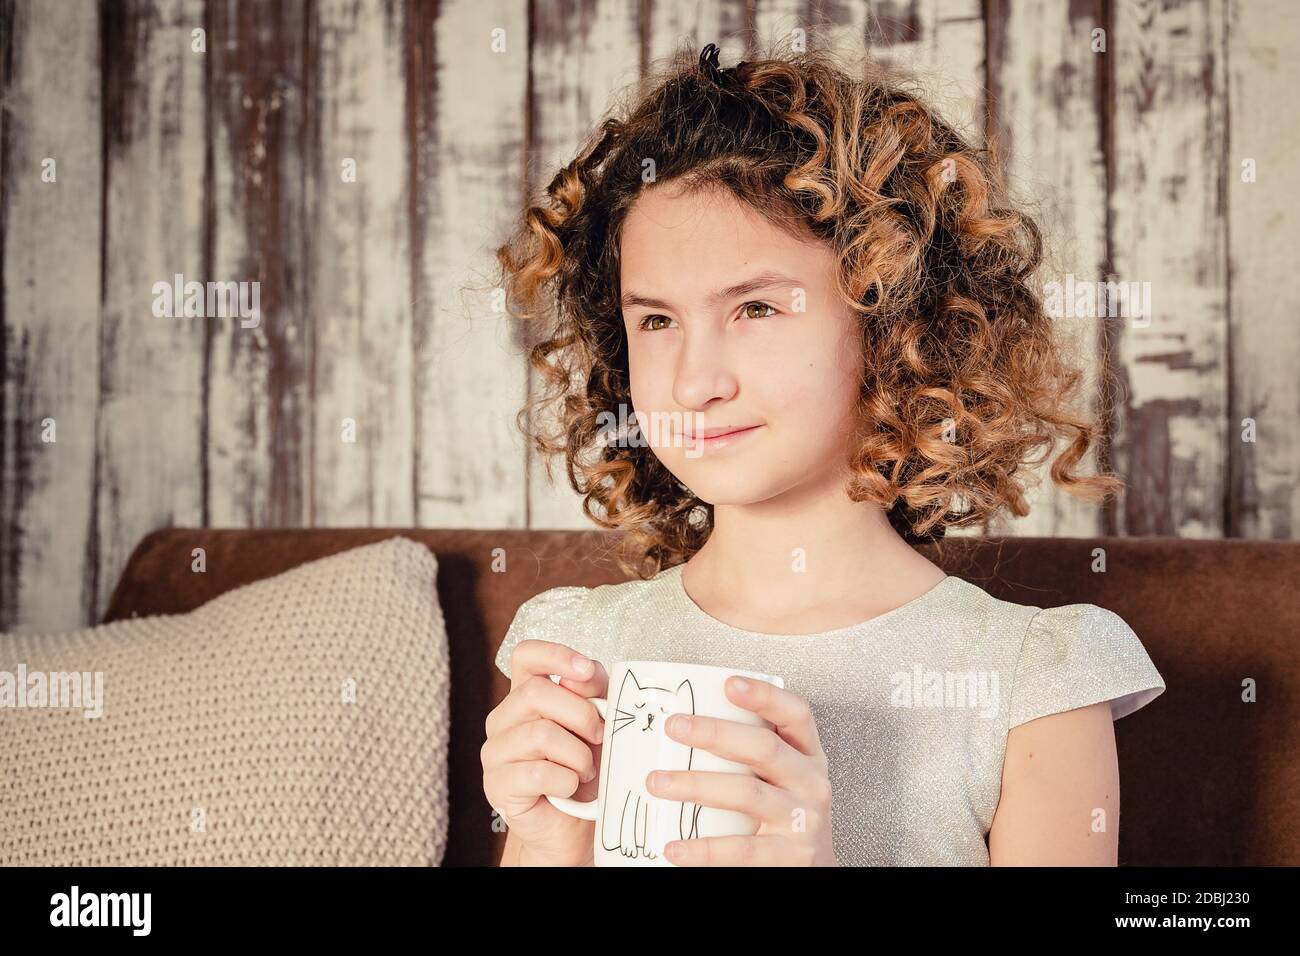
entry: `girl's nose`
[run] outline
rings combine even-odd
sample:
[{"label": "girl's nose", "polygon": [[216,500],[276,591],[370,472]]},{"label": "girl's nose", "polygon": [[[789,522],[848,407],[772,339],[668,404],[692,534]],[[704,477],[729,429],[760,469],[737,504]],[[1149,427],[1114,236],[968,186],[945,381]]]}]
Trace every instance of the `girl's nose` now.
[{"label": "girl's nose", "polygon": [[697,335],[693,338],[688,333],[679,354],[673,389],[673,400],[681,407],[689,409],[702,409],[714,400],[728,401],[734,396],[739,383],[728,363],[726,353],[719,339],[713,336]]}]

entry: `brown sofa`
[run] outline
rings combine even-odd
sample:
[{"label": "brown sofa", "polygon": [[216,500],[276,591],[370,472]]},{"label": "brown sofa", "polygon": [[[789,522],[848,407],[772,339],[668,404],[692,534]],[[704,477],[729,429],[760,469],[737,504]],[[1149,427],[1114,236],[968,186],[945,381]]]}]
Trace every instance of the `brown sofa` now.
[{"label": "brown sofa", "polygon": [[[957,538],[921,550],[949,572],[972,581],[1000,598],[1044,607],[1084,601],[1114,610],[1132,625],[1167,683],[1167,692],[1149,706],[1115,724],[1123,785],[1119,861],[1125,865],[1296,865],[1300,857],[1300,682],[1295,654],[1300,627],[1300,542],[1205,541],[1161,538]],[[480,755],[486,714],[508,691],[508,681],[493,665],[493,656],[519,604],[536,593],[560,585],[592,585],[626,579],[609,556],[614,536],[595,531],[373,529],[160,530],[138,545],[112,597],[105,619],[188,611],[223,592],[323,556],[399,534],[426,544],[440,559],[438,587],[450,637],[452,674],[451,823],[445,865],[493,865],[499,857],[505,834],[493,832],[490,809],[481,789]],[[196,546],[207,551],[207,574],[192,574],[189,555]],[[1104,547],[1109,574],[1088,573],[1093,550]],[[1258,703],[1242,704],[1242,682],[1251,677],[1258,687]],[[495,548],[506,552],[510,573],[490,573]]]}]

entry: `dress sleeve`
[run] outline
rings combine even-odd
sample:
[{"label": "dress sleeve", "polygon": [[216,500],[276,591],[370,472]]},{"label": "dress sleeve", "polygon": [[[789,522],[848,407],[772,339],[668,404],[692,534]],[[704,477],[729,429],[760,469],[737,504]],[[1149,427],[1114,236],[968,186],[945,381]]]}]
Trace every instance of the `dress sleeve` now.
[{"label": "dress sleeve", "polygon": [[525,639],[546,640],[566,645],[594,659],[600,660],[598,643],[590,639],[580,613],[591,589],[585,587],[563,586],[542,592],[524,602],[518,609],[496,654],[495,665],[510,678],[511,655],[516,644]]},{"label": "dress sleeve", "polygon": [[1027,628],[1016,666],[1008,729],[1042,716],[1108,701],[1115,721],[1141,708],[1165,691],[1165,684],[1136,634],[1118,614],[1092,604],[1076,604],[1038,610]]}]

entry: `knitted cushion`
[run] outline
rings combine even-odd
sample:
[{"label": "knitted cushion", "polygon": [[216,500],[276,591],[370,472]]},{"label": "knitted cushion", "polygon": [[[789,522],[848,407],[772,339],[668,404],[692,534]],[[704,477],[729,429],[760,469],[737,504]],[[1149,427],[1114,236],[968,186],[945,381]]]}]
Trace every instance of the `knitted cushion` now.
[{"label": "knitted cushion", "polygon": [[449,665],[447,636],[435,586],[437,559],[424,545],[395,537],[299,566],[288,572],[230,591],[188,614],[128,619],[75,632],[42,635],[0,634],[0,865],[438,865],[445,849],[448,818]]}]

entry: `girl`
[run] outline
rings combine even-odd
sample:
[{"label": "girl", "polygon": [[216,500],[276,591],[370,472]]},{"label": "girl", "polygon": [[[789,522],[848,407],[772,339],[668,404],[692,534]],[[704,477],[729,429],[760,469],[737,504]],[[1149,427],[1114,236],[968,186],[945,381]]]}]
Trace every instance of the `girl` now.
[{"label": "girl", "polygon": [[[550,323],[531,353],[559,427],[532,436],[542,454],[564,454],[570,481],[598,525],[625,531],[627,584],[549,589],[521,605],[495,660],[513,686],[487,719],[483,791],[510,827],[503,864],[591,865],[594,825],[560,813],[542,795],[595,797],[602,724],[587,698],[605,694],[612,661],[656,658],[736,667],[784,676],[785,689],[730,678],[727,696],[773,723],[772,732],[705,717],[668,721],[670,737],[753,767],[758,777],[686,771],[649,774],[648,794],[751,814],[761,823],[754,837],[680,839],[665,848],[676,865],[1116,864],[1119,788],[1112,722],[1151,702],[1166,686],[1134,633],[1117,614],[1087,603],[1047,609],[1008,603],[941,569],[910,546],[1007,511],[1026,515],[1021,466],[1069,437],[1050,474],[1067,492],[1097,499],[1123,485],[1114,475],[1079,476],[1074,469],[1099,438],[1096,424],[1067,407],[1080,376],[1064,363],[1032,279],[1042,252],[1036,224],[1006,204],[998,170],[922,103],[872,72],[848,73],[823,51],[719,66],[711,43],[696,61],[676,62],[625,114],[604,121],[498,254],[514,313]],[[639,430],[609,433],[631,408]]]}]

